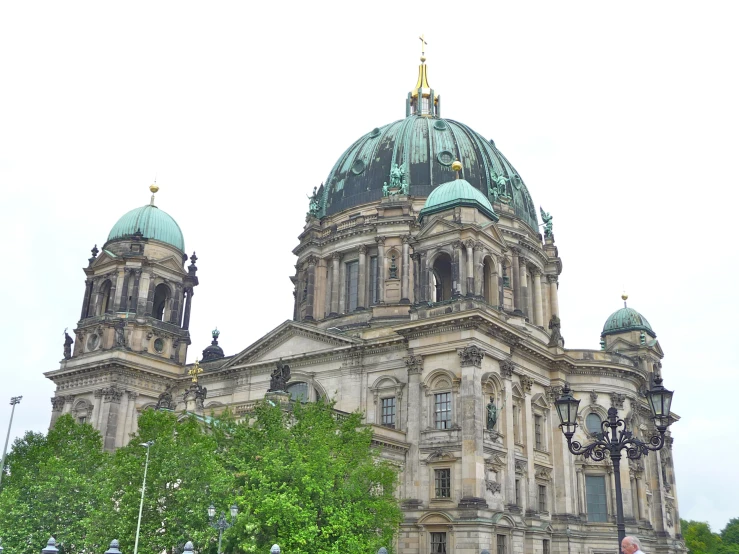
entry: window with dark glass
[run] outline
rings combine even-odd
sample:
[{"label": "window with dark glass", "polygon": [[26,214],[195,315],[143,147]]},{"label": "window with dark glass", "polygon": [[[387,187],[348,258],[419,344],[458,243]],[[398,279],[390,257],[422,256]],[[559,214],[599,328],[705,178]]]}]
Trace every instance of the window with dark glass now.
[{"label": "window with dark glass", "polygon": [[371,304],[376,304],[379,299],[379,288],[378,271],[377,256],[371,256],[370,259],[370,294]]},{"label": "window with dark glass", "polygon": [[431,554],[447,554],[447,546],[446,533],[442,532],[431,532]]},{"label": "window with dark glass", "polygon": [[547,539],[543,539],[543,543],[542,554],[550,554],[550,541]]},{"label": "window with dark glass", "polygon": [[589,432],[594,434],[602,432],[601,423],[601,419],[598,414],[594,413],[589,413],[586,417],[585,421],[586,427]]},{"label": "window with dark glass", "polygon": [[520,480],[516,478],[515,483],[515,504],[518,506],[522,505],[521,504],[521,493]]},{"label": "window with dark glass", "polygon": [[547,487],[544,485],[538,485],[538,505],[540,514],[548,511],[547,506]]},{"label": "window with dark glass", "polygon": [[346,312],[352,312],[357,308],[358,296],[358,261],[346,263]]},{"label": "window with dark glass", "polygon": [[446,392],[444,393],[438,393],[434,395],[435,402],[434,409],[434,420],[436,429],[449,429],[451,426],[451,392]]},{"label": "window with dark glass", "polygon": [[295,401],[306,402],[309,400],[308,395],[308,384],[304,382],[295,382],[297,383],[292,383],[286,387],[286,391],[291,395],[291,399]]},{"label": "window with dark glass", "polygon": [[395,397],[388,398],[382,398],[382,425],[391,428],[395,428]]},{"label": "window with dark glass", "polygon": [[87,419],[85,416],[80,416],[78,419],[79,424],[85,424]]},{"label": "window with dark glass", "polygon": [[542,416],[537,415],[534,417],[535,435],[535,448],[539,450],[543,450],[542,422]]},{"label": "window with dark glass", "polygon": [[607,509],[606,496],[605,477],[601,475],[599,476],[586,476],[586,500],[588,521],[593,522],[607,522]]},{"label": "window with dark glass", "polygon": [[501,534],[497,535],[497,554],[507,554],[507,546],[506,542],[507,536],[505,535],[499,535]]},{"label": "window with dark glass", "polygon": [[451,469],[438,469],[434,471],[435,481],[435,498],[451,498]]}]

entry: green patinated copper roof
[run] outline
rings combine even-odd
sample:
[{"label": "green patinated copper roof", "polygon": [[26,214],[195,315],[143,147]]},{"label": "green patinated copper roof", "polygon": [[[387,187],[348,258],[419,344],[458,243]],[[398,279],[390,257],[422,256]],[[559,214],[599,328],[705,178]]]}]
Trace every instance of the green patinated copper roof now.
[{"label": "green patinated copper roof", "polygon": [[637,330],[644,331],[654,338],[656,335],[652,329],[647,319],[638,312],[632,308],[624,307],[609,316],[604,326],[602,336],[619,333],[627,331]]},{"label": "green patinated copper roof", "polygon": [[[455,179],[451,165],[454,160],[459,160],[463,166],[460,176],[492,202],[501,187],[510,200],[514,214],[537,232],[538,222],[534,203],[522,179],[514,168],[492,142],[462,123],[453,120],[427,116],[410,115],[404,119],[373,129],[358,139],[342,154],[317,192],[317,217],[329,215],[382,199],[383,182],[390,182],[390,172],[393,165],[404,166],[410,195],[418,197],[428,197],[434,189]],[[496,182],[503,182],[494,193]]]},{"label": "green patinated copper roof", "polygon": [[499,221],[489,200],[480,191],[476,189],[468,182],[462,179],[458,179],[439,186],[432,191],[420,213],[421,219],[431,214],[440,212],[456,206],[467,206],[477,208],[494,221]]},{"label": "green patinated copper roof", "polygon": [[153,205],[146,205],[130,211],[121,217],[111,230],[108,237],[108,241],[129,238],[138,233],[144,238],[161,241],[175,247],[184,252],[184,238],[179,226],[173,218],[165,212]]}]

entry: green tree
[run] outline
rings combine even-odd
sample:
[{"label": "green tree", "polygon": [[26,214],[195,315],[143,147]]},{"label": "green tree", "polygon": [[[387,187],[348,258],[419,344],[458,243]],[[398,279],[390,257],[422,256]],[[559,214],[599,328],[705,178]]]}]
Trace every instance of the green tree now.
[{"label": "green tree", "polygon": [[732,518],[727,524],[725,528],[721,532],[721,536],[722,542],[726,545],[739,545],[739,518]]},{"label": "green tree", "polygon": [[77,425],[69,414],[59,418],[46,436],[30,432],[16,440],[7,459],[10,473],[3,478],[0,494],[0,527],[6,552],[37,554],[46,544],[50,536],[54,536],[63,552],[75,553],[84,550],[91,515],[100,509],[102,501],[98,481],[99,474],[110,456],[102,452],[102,437],[89,425]]},{"label": "green tree", "polygon": [[681,519],[681,529],[687,547],[692,554],[718,554],[721,543],[721,539],[719,535],[712,532],[708,523],[695,521],[687,521]]},{"label": "green tree", "polygon": [[381,546],[390,548],[402,515],[394,495],[398,472],[389,464],[381,460],[371,446],[371,429],[361,427],[360,413],[338,418],[331,405],[323,402],[294,405],[294,410],[286,412],[266,402],[257,406],[250,422],[236,424],[224,420],[220,428],[219,442],[241,491],[238,502],[242,512],[229,536],[231,545],[245,552],[266,552],[273,543],[278,543],[284,551],[299,554],[317,552],[343,554],[374,552]]},{"label": "green tree", "polygon": [[101,479],[106,503],[99,512],[90,528],[91,542],[98,551],[104,550],[112,538],[118,538],[124,550],[131,552],[134,546],[146,452],[141,443],[153,440],[149,456],[149,462],[139,544],[140,552],[156,552],[180,550],[186,541],[192,540],[200,552],[213,550],[217,533],[208,524],[207,509],[211,502],[218,507],[227,507],[234,501],[233,478],[222,466],[217,451],[217,443],[206,423],[191,416],[180,418],[172,412],[147,410],[142,413],[138,422],[139,432],[126,447],[117,450]]}]

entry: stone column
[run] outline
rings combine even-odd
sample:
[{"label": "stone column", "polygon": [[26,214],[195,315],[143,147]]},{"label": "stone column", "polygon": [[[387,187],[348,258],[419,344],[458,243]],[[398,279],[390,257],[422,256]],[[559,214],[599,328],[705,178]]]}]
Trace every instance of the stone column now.
[{"label": "stone column", "polygon": [[124,312],[128,312],[128,297],[129,281],[131,270],[124,268],[124,275],[122,288],[121,293],[121,299],[119,311]]},{"label": "stone column", "polygon": [[334,316],[338,315],[339,309],[339,301],[340,297],[339,293],[340,289],[340,264],[341,254],[335,251],[332,255],[332,283],[331,306],[329,316]]},{"label": "stone column", "polygon": [[92,280],[88,279],[85,282],[85,293],[83,299],[83,303],[81,313],[81,319],[88,317],[89,311],[89,307],[92,294]]},{"label": "stone column", "polygon": [[53,427],[56,421],[62,414],[63,409],[65,401],[64,402],[64,397],[59,396],[51,397],[52,410],[51,420],[49,428]]},{"label": "stone column", "polygon": [[406,304],[410,303],[409,297],[410,269],[410,263],[409,252],[410,246],[409,244],[411,237],[410,235],[404,235],[402,238],[402,262],[401,298],[400,303]]},{"label": "stone column", "polygon": [[309,256],[307,260],[308,267],[307,284],[306,307],[306,314],[304,319],[307,321],[313,321],[314,319],[315,282],[315,269],[317,262],[317,258],[314,256]]},{"label": "stone column", "polygon": [[474,241],[470,239],[464,242],[464,245],[466,250],[467,266],[467,287],[466,296],[475,296],[475,285],[479,278],[475,280],[474,265],[474,254],[473,256]]},{"label": "stone column", "polygon": [[521,291],[520,270],[519,266],[520,262],[520,250],[515,247],[512,251],[512,270],[513,288],[514,310],[522,310],[521,301]]},{"label": "stone column", "polygon": [[550,319],[550,300],[549,291],[548,280],[546,275],[541,275],[542,304],[542,310],[543,326],[547,329]]},{"label": "stone column", "polygon": [[518,286],[519,292],[519,298],[521,306],[521,309],[526,316],[533,322],[533,317],[528,308],[529,302],[529,289],[527,280],[526,261],[525,257],[519,256],[518,263],[519,261],[519,273],[520,285]]},{"label": "stone column", "polygon": [[186,287],[184,292],[186,296],[184,314],[183,319],[182,328],[186,330],[189,329],[190,316],[191,310],[191,304],[193,293],[194,295],[193,287]]},{"label": "stone column", "polygon": [[378,304],[381,304],[385,302],[385,281],[386,271],[385,248],[385,236],[380,236],[375,239],[377,243],[378,247],[377,265],[378,275],[377,274],[379,293]]},{"label": "stone column", "polygon": [[404,359],[407,367],[408,377],[408,386],[407,403],[405,411],[406,417],[407,440],[410,445],[407,457],[408,461],[405,472],[405,490],[404,495],[406,500],[418,500],[423,496],[420,491],[421,482],[419,453],[420,431],[422,417],[421,384],[421,377],[423,370],[423,357],[411,355]]},{"label": "stone column", "polygon": [[174,291],[172,301],[172,305],[170,317],[170,323],[176,325],[180,319],[181,313],[182,295],[183,297],[182,287],[182,283],[174,283]]},{"label": "stone column", "polygon": [[550,289],[550,314],[559,316],[558,299],[558,281],[557,276],[553,275],[549,275],[548,277]]},{"label": "stone column", "polygon": [[585,516],[586,512],[585,489],[585,479],[582,466],[578,466],[576,469],[576,474],[578,494],[578,507],[577,507],[580,517]]},{"label": "stone column", "polygon": [[419,276],[420,298],[420,302],[428,302],[430,298],[429,294],[430,278],[428,267],[428,262],[427,253],[425,252],[419,254],[419,263],[420,271]]},{"label": "stone column", "polygon": [[121,446],[125,446],[128,442],[131,434],[135,432],[137,428],[135,420],[137,412],[136,407],[136,400],[138,396],[138,393],[131,391],[127,391],[128,403],[128,407],[126,419],[124,427],[124,437]]},{"label": "stone column", "polygon": [[534,424],[534,416],[532,408],[531,399],[533,380],[525,374],[520,377],[521,386],[524,392],[524,402],[526,441],[525,439],[527,460],[527,512],[538,512],[538,501],[537,496],[538,490],[535,479],[534,454],[534,443],[535,439]]},{"label": "stone column", "polygon": [[541,273],[538,269],[534,269],[532,274],[534,307],[534,324],[538,326],[543,326],[542,298],[541,287]]},{"label": "stone column", "polygon": [[416,253],[412,255],[413,265],[413,276],[414,274],[413,283],[413,302],[417,304],[420,300],[421,296],[420,290],[421,286],[420,271],[420,255]]},{"label": "stone column", "polygon": [[[132,270],[134,281],[132,295],[132,299],[130,308],[138,315],[140,313],[139,308],[140,301],[139,300],[139,289],[140,285],[141,269]],[[176,321],[172,321],[172,323],[176,323]]]},{"label": "stone column", "polygon": [[130,396],[129,391],[125,391],[126,394],[122,394],[117,411],[117,425],[115,437],[115,448],[123,447],[126,436],[126,431],[128,423],[128,417],[130,410]]},{"label": "stone column", "polygon": [[481,368],[484,352],[474,344],[457,351],[460,357],[461,379],[458,400],[462,432],[462,497],[459,504],[471,504],[485,506],[484,494],[485,470],[483,452],[483,430],[485,426],[483,419],[483,412],[482,373]]},{"label": "stone column", "polygon": [[461,243],[460,241],[456,241],[453,245],[452,275],[452,289],[451,293],[453,298],[457,297],[461,294],[460,271]]},{"label": "stone column", "polygon": [[359,253],[358,270],[358,293],[357,310],[363,310],[367,306],[366,297],[366,292],[367,288],[366,281],[367,274],[366,267],[366,257],[367,247],[364,245],[360,245],[358,249]]},{"label": "stone column", "polygon": [[511,360],[507,359],[500,362],[500,371],[501,375],[504,379],[505,409],[505,440],[507,452],[507,462],[505,490],[506,490],[505,498],[507,507],[516,506],[515,483],[515,449],[514,426],[513,418],[514,414],[513,407],[514,405],[512,393],[512,373],[514,366]]},{"label": "stone column", "polygon": [[479,297],[483,296],[484,284],[484,275],[483,252],[484,247],[482,242],[478,241],[474,243],[474,265],[476,278],[474,282],[474,294]]}]

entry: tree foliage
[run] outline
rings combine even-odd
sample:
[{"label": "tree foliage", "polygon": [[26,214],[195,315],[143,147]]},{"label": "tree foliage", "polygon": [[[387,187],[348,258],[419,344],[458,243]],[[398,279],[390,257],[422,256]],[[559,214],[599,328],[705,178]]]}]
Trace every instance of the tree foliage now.
[{"label": "tree foliage", "polygon": [[375,552],[382,546],[390,548],[402,515],[394,496],[397,474],[395,468],[380,460],[371,447],[371,430],[361,427],[361,414],[337,417],[331,404],[319,402],[302,405],[296,404],[293,412],[286,412],[266,402],[256,407],[253,422],[233,425],[227,439],[221,444],[229,467],[236,476],[240,492],[238,502],[245,512],[231,534],[232,545],[245,552],[266,552],[273,543],[278,543],[284,551],[297,554]]}]

